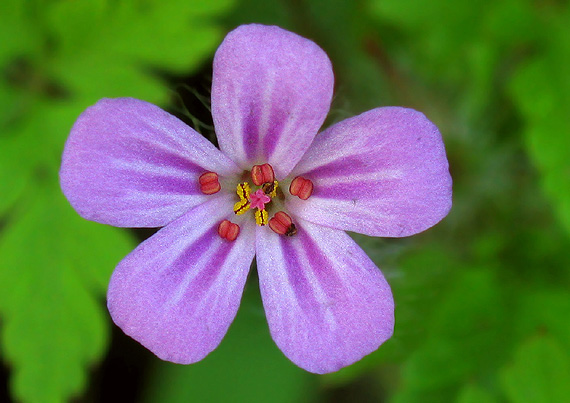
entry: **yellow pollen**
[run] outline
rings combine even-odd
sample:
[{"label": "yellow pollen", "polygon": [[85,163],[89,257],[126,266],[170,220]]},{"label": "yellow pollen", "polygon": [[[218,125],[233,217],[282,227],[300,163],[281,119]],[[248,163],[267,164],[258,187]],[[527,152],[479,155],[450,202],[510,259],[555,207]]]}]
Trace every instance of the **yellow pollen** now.
[{"label": "yellow pollen", "polygon": [[250,191],[250,185],[246,182],[238,183],[236,191],[240,199],[241,200],[234,204],[234,214],[240,215],[246,212],[249,208],[250,203],[249,199]]},{"label": "yellow pollen", "polygon": [[255,213],[255,218],[257,225],[262,226],[266,225],[267,223],[268,218],[268,214],[266,210],[264,209],[262,210],[257,210]]},{"label": "yellow pollen", "polygon": [[249,182],[242,182],[237,185],[237,195],[239,196],[240,200],[249,200],[250,191],[250,187],[248,183]]}]

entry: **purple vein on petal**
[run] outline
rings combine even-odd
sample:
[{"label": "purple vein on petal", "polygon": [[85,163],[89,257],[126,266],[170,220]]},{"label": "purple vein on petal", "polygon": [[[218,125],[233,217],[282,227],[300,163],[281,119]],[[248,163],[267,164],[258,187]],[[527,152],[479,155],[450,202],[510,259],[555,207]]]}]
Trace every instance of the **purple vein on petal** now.
[{"label": "purple vein on petal", "polygon": [[259,125],[260,123],[260,116],[262,112],[262,102],[252,102],[242,101],[241,112],[241,116],[243,116],[243,146],[247,159],[251,161],[256,159],[258,152],[259,133],[260,129]]},{"label": "purple vein on petal", "polygon": [[[313,316],[317,314],[322,314],[322,319],[326,320],[332,329],[337,327],[336,318],[329,308],[334,304],[335,297],[333,291],[342,289],[342,282],[332,270],[328,270],[330,263],[323,255],[322,251],[306,233],[301,232],[297,241],[303,248],[294,247],[289,238],[281,238],[280,242],[285,256],[291,259],[287,266],[287,275],[295,293],[296,299],[304,313],[308,316]],[[318,317],[312,319],[317,323],[322,322]],[[304,252],[302,257],[300,254],[301,250]]]},{"label": "purple vein on petal", "polygon": [[348,192],[352,193],[353,191],[352,187],[358,187],[358,192],[367,195],[367,197],[372,198],[376,197],[380,200],[386,197],[387,194],[392,194],[398,191],[399,182],[397,177],[393,177],[391,178],[385,177],[379,185],[377,178],[366,178],[361,179],[357,182],[330,184],[332,185],[324,186],[318,183],[313,193],[312,197],[317,197],[337,200],[346,201]]},{"label": "purple vein on petal", "polygon": [[[293,95],[284,93],[283,91],[274,91],[273,94],[268,94],[270,108],[267,108],[267,117],[263,124],[264,135],[263,140],[264,157],[267,161],[273,155],[279,144],[283,139],[282,135],[288,127],[288,125],[292,124],[295,113],[295,103],[290,99]],[[272,81],[271,87],[274,85]]]},{"label": "purple vein on petal", "polygon": [[[215,229],[210,229],[184,252],[164,273],[164,276],[171,279],[175,276],[179,278],[175,283],[178,287],[169,300],[165,302],[164,308],[165,312],[171,307],[176,305],[183,297],[190,303],[197,305],[201,302],[206,291],[210,289],[218,276],[228,257],[232,244],[219,239],[212,244],[212,239],[216,239]],[[202,263],[210,261],[210,264],[204,264],[201,271],[188,270],[184,274],[174,269],[181,267],[202,267]]]},{"label": "purple vein on petal", "polygon": [[205,170],[197,164],[185,158],[184,157],[181,151],[174,150],[158,145],[139,140],[131,140],[131,147],[138,150],[138,153],[124,154],[121,155],[121,160],[131,162],[140,162],[140,156],[152,156],[152,159],[147,160],[148,163],[156,166],[177,168],[186,172],[198,173]]},{"label": "purple vein on petal", "polygon": [[200,190],[197,181],[192,181],[187,178],[178,178],[168,175],[155,175],[151,177],[146,175],[132,172],[129,172],[128,177],[132,184],[132,189],[144,193],[164,193],[182,195],[195,195],[200,193]]},{"label": "purple vein on petal", "polygon": [[312,313],[318,305],[317,298],[306,275],[306,270],[302,270],[301,268],[307,269],[306,267],[302,266],[296,249],[292,245],[291,239],[282,237],[279,239],[281,248],[284,256],[287,256],[286,273],[288,283],[294,294],[296,303],[301,307],[302,311],[308,314]]},{"label": "purple vein on petal", "polygon": [[333,176],[338,176],[338,173],[349,170],[351,171],[356,170],[363,173],[373,172],[377,168],[366,163],[367,157],[360,155],[356,156],[350,156],[336,159],[326,164],[317,167],[307,172],[305,175],[310,175],[311,179],[315,178],[325,178]]}]

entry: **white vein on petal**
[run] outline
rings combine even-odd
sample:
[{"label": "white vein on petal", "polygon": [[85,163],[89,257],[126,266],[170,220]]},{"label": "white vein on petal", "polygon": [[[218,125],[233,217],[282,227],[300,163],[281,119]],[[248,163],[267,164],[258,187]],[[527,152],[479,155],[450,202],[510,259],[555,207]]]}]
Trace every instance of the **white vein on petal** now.
[{"label": "white vein on petal", "polygon": [[[247,262],[247,267],[244,269],[240,267],[240,270],[232,270],[226,266],[234,264],[241,253],[244,246],[240,245],[234,245],[224,262],[224,264],[220,270],[225,275],[218,275],[213,283],[194,311],[194,318],[200,317],[200,314],[212,306],[219,306],[220,299],[224,296],[223,306],[227,306],[229,302],[228,297],[234,295],[237,287],[242,287],[242,284],[238,281],[239,277],[243,275],[241,270],[248,270],[252,261]],[[255,243],[255,239],[254,230],[251,225],[246,227],[241,226],[242,230],[240,234],[243,242]],[[222,293],[218,292],[223,286],[227,290]],[[211,294],[216,294],[214,298],[210,299]],[[209,316],[205,316],[210,320],[215,318]]]},{"label": "white vein on petal", "polygon": [[279,168],[279,162],[290,159],[289,154],[291,153],[290,144],[295,143],[299,141],[299,137],[293,135],[289,136],[288,133],[294,133],[294,127],[298,126],[298,121],[301,114],[301,110],[303,109],[303,105],[299,104],[290,113],[286,123],[282,128],[280,136],[278,136],[278,140],[273,152],[268,158],[271,162]]},{"label": "white vein on petal", "polygon": [[271,117],[273,102],[272,98],[276,80],[276,73],[273,71],[269,71],[264,78],[266,84],[263,90],[262,99],[262,107],[258,125],[257,149],[255,151],[255,158],[260,155],[260,146],[263,146],[263,138],[269,133],[267,133],[270,127],[272,115]]},{"label": "white vein on petal", "polygon": [[[229,138],[225,138],[226,141],[221,146],[226,149],[234,158],[239,159],[235,162],[243,168],[247,165],[245,150],[244,145],[242,140],[243,126],[240,109],[241,98],[239,96],[239,91],[233,83],[223,81],[224,87],[219,89],[219,93],[223,95],[216,100],[225,102],[220,107],[215,109],[217,114],[220,115],[219,121],[226,122],[227,127],[223,128],[228,131]],[[231,94],[231,96],[224,96]]]},{"label": "white vein on petal", "polygon": [[148,161],[129,161],[118,159],[113,159],[111,164],[122,171],[135,173],[146,174],[150,172],[154,175],[158,174],[161,176],[183,179],[193,179],[198,177],[198,174],[190,171],[186,169],[156,164]]},{"label": "white vein on petal", "polygon": [[209,269],[209,264],[204,264],[211,260],[218,251],[224,241],[220,238],[214,240],[215,246],[211,245],[199,258],[193,265],[193,269],[200,267],[200,270],[188,270],[187,271],[182,282],[178,285],[177,289],[169,299],[162,307],[164,315],[174,306],[178,304],[186,292],[190,284],[200,275],[205,271]]},{"label": "white vein on petal", "polygon": [[367,199],[362,200],[358,199],[344,200],[323,198],[312,196],[310,200],[306,201],[290,199],[286,206],[293,212],[309,222],[315,210],[326,212],[330,222],[334,224],[334,228],[340,228],[349,227],[353,222],[351,214],[357,215],[359,220],[362,220],[363,230],[369,227],[365,224],[370,222],[370,228],[374,228],[373,223],[382,219],[385,223],[392,222],[395,218],[391,215],[383,214],[380,210],[381,202],[374,200],[374,209],[369,204]]},{"label": "white vein on petal", "polygon": [[[301,261],[299,262],[301,267],[305,268],[304,272],[305,272],[309,283],[311,284],[314,296],[318,303],[320,308],[324,310],[323,317],[330,328],[333,331],[338,328],[338,324],[333,312],[330,308],[332,302],[324,291],[320,282],[315,275],[314,271],[309,268],[313,267],[311,264],[310,259],[305,248],[301,248],[302,252],[299,255]],[[324,256],[326,260],[331,261],[334,254],[329,254]],[[323,250],[319,250],[319,252],[324,252]]]},{"label": "white vein on petal", "polygon": [[295,170],[296,174],[305,173],[325,165],[339,161],[348,157],[357,157],[372,153],[379,153],[385,144],[381,143],[370,145],[370,131],[366,132],[361,130],[357,135],[343,138],[342,144],[338,144],[338,136],[333,136],[319,142],[319,136],[328,135],[325,133],[317,135],[315,146],[309,149],[302,162]]},{"label": "white vein on petal", "polygon": [[366,172],[347,175],[342,175],[319,178],[314,181],[316,186],[328,186],[345,183],[350,184],[355,184],[367,182],[373,182],[385,180],[402,179],[405,174],[403,170],[395,169],[390,170],[384,170],[377,172]]},{"label": "white vein on petal", "polygon": [[[278,322],[284,322],[284,318],[287,318],[287,322],[291,323],[295,323],[293,312],[300,310],[299,304],[292,286],[288,278],[286,266],[283,251],[280,243],[277,238],[271,247],[275,248],[274,253],[275,259],[271,259],[271,261],[268,265],[274,264],[278,267],[272,268],[266,267],[266,279],[265,283],[268,289],[266,294],[273,296],[272,313],[276,318]],[[279,300],[292,302],[296,306],[290,307],[285,304],[280,304],[276,302]],[[268,270],[272,270],[271,274]]]}]

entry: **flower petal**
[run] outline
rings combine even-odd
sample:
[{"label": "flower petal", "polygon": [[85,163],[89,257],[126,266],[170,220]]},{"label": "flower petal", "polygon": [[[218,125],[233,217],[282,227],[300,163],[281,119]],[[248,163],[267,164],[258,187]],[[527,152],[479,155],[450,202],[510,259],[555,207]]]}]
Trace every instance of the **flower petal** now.
[{"label": "flower petal", "polygon": [[258,228],[256,239],[257,263],[262,298],[272,337],[284,354],[298,366],[314,373],[329,373],[349,365],[375,350],[392,335],[394,324],[394,305],[390,288],[379,270],[356,243],[345,232],[301,221],[298,226],[298,233],[291,237],[280,236],[265,228]]},{"label": "flower petal", "polygon": [[214,171],[221,175],[237,172],[236,165],[204,138],[178,119],[152,104],[131,98],[102,99],[81,114],[72,129],[64,150],[60,175],[61,185],[64,193],[74,208],[86,219],[117,226],[132,227],[155,227],[162,226],[183,214],[187,210],[206,200],[207,196],[201,193],[198,184],[198,176],[205,171]]},{"label": "flower petal", "polygon": [[408,236],[425,230],[434,225],[446,216],[451,206],[452,184],[443,142],[437,127],[421,113],[411,109],[396,107],[386,107],[372,110],[334,125],[316,137],[315,141],[294,170],[293,176],[300,175],[312,181],[314,186],[312,196],[306,201],[294,197],[288,204],[288,208],[297,215],[310,221],[334,228],[348,230],[375,236],[394,237]]},{"label": "flower petal", "polygon": [[212,101],[212,113],[221,150],[229,156],[244,169],[251,169],[251,165],[268,162],[273,165],[278,178],[284,178],[295,165],[309,146],[328,113],[332,96],[334,78],[330,62],[324,51],[311,41],[277,27],[253,24],[239,27],[228,34],[216,52],[213,70]]},{"label": "flower petal", "polygon": [[240,234],[234,243],[221,239],[217,232],[217,226],[232,210],[232,202],[229,196],[222,196],[200,205],[165,227],[138,247],[119,264],[111,278],[108,294],[108,307],[114,321],[124,332],[142,344],[163,360],[186,364],[201,360],[221,342],[238,309],[243,289],[254,253],[254,224],[242,226]]}]

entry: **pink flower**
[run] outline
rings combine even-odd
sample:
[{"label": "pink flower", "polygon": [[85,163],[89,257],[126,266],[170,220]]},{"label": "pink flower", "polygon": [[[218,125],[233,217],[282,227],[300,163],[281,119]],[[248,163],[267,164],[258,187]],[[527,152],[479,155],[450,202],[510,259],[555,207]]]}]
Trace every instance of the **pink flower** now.
[{"label": "pink flower", "polygon": [[218,346],[235,316],[253,257],[256,256],[262,299],[272,337],[283,353],[299,367],[318,374],[339,370],[377,349],[394,331],[394,306],[390,287],[377,267],[344,230],[375,236],[402,237],[423,231],[440,221],[451,207],[451,182],[444,146],[438,129],[419,112],[401,107],[378,108],[341,122],[316,135],[329,110],[333,89],[333,74],[329,58],[315,43],[277,27],[247,24],[229,33],[215,54],[212,90],[212,112],[220,150],[172,115],[147,102],[126,98],[101,100],[78,117],[66,145],[60,174],[62,189],[74,208],[86,219],[122,227],[164,227],[121,261],[109,281],[108,306],[115,324],[162,359],[185,364],[199,361]]}]

